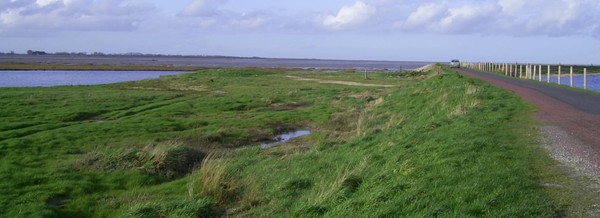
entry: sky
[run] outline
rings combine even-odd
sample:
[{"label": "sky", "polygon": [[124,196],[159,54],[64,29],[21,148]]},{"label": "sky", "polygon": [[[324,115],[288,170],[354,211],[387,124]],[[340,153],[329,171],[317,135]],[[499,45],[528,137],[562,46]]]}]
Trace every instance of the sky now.
[{"label": "sky", "polygon": [[531,63],[600,64],[600,0],[344,0],[154,0],[0,0],[0,52],[25,53],[28,49],[52,52],[87,52],[120,53],[137,52],[153,54],[194,55],[219,55],[252,57],[414,61],[447,61],[451,60]]}]

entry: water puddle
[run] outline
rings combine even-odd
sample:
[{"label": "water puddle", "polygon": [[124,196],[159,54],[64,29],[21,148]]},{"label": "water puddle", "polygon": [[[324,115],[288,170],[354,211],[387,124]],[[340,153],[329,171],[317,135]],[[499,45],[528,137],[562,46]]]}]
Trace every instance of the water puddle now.
[{"label": "water puddle", "polygon": [[264,149],[269,148],[281,145],[286,143],[290,140],[311,134],[311,130],[297,130],[299,131],[290,132],[278,135],[273,138],[274,142],[268,143],[264,143],[259,146]]}]

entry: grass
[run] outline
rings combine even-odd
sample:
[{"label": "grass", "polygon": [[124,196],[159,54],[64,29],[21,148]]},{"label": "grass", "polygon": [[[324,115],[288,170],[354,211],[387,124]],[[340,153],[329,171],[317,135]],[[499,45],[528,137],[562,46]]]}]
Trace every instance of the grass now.
[{"label": "grass", "polygon": [[[531,109],[516,97],[476,80],[465,78],[451,71],[414,75],[371,73],[366,81],[361,73],[331,73],[274,69],[208,69],[194,73],[112,85],[38,88],[2,88],[0,94],[0,182],[0,215],[14,217],[114,217],[191,217],[214,216],[342,217],[346,216],[399,217],[479,217],[483,216],[504,217],[523,216],[552,217],[562,212],[561,202],[555,202],[540,183],[558,176],[541,177],[540,165],[549,163],[543,154],[537,153],[535,140],[522,130],[533,129],[534,125],[528,117]],[[313,134],[270,149],[260,149],[257,145],[283,131],[311,128]],[[345,85],[296,80],[288,76],[295,77],[386,85],[391,87]]]}]

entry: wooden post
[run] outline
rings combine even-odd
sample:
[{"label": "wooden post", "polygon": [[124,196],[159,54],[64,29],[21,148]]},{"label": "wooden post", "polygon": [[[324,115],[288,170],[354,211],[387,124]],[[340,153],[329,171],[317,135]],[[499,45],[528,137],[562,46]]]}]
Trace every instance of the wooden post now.
[{"label": "wooden post", "polygon": [[573,75],[573,66],[571,66],[570,69],[570,86],[572,87],[574,86]]},{"label": "wooden post", "polygon": [[561,65],[559,65],[558,68],[558,79],[557,77],[558,81],[558,84],[561,85]]},{"label": "wooden post", "polygon": [[538,65],[539,69],[538,77],[538,81],[540,81],[541,83],[542,79],[542,65]]},{"label": "wooden post", "polygon": [[551,68],[549,64],[547,67],[547,83],[550,83],[551,77]]},{"label": "wooden post", "polygon": [[584,79],[584,83],[583,85],[585,90],[586,88],[587,90],[587,68],[584,68],[584,75],[583,73],[584,77],[583,75]]},{"label": "wooden post", "polygon": [[520,65],[519,68],[519,78],[522,78],[523,76],[522,72],[523,74],[523,65]]},{"label": "wooden post", "polygon": [[364,71],[364,79],[367,80],[368,78],[368,74],[366,68]]}]

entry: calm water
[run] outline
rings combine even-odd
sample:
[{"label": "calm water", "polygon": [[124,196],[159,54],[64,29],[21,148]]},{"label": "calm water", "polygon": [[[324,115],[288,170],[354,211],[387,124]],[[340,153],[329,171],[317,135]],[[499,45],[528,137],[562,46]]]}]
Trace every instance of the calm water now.
[{"label": "calm water", "polygon": [[262,148],[268,148],[278,146],[286,143],[290,140],[311,134],[311,130],[300,130],[298,131],[290,132],[279,135],[274,138],[272,143],[264,143],[259,146]]},{"label": "calm water", "polygon": [[[591,90],[600,92],[600,75],[588,75],[587,77],[588,89]],[[573,82],[575,87],[579,88],[583,88],[584,86],[584,79],[582,75],[574,75],[573,78]],[[568,76],[562,76],[561,79],[561,84],[563,85],[570,86],[570,77]],[[558,83],[558,77],[555,75],[553,75],[550,80],[553,83]],[[547,78],[546,75],[543,75],[542,80],[546,82],[547,82]]]},{"label": "calm water", "polygon": [[119,82],[132,81],[155,78],[165,75],[174,75],[183,73],[185,72],[155,71],[0,71],[0,87],[44,87],[68,85],[91,85],[115,83]]},{"label": "calm water", "polygon": [[310,59],[263,58],[218,57],[182,56],[88,56],[34,55],[0,55],[0,62],[14,62],[37,63],[41,62],[54,63],[88,64],[101,65],[132,65],[155,66],[163,66],[170,65],[178,67],[209,67],[207,68],[222,67],[226,68],[235,67],[283,68],[300,68],[333,69],[384,70],[396,71],[400,69],[409,70],[418,68],[433,62],[407,61],[380,61],[358,60],[332,60]]}]

